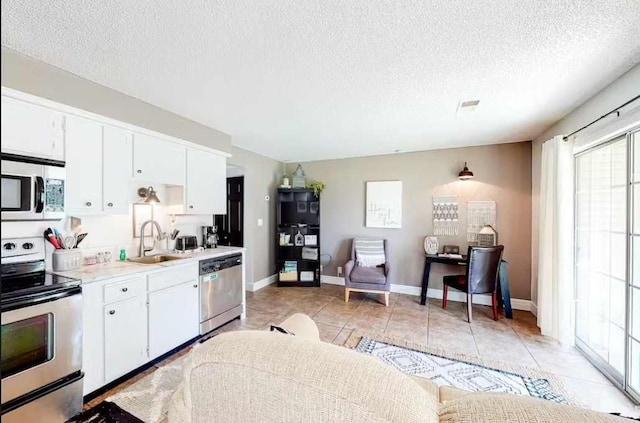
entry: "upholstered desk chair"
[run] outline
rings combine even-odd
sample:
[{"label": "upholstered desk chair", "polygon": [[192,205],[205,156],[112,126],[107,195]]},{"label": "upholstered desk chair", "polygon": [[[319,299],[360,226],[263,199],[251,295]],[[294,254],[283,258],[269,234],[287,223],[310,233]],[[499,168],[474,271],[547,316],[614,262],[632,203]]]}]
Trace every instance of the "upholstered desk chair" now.
[{"label": "upholstered desk chair", "polygon": [[352,239],[351,258],[344,266],[345,284],[345,302],[349,302],[349,295],[351,291],[384,294],[385,302],[385,306],[389,306],[389,298],[390,284],[389,274],[390,268],[388,260],[387,247],[387,240],[381,239]]},{"label": "upholstered desk chair", "polygon": [[467,293],[467,316],[470,324],[472,321],[472,294],[492,293],[492,299],[493,319],[498,321],[497,306],[497,296],[498,272],[502,257],[504,246],[482,247],[473,247],[469,246],[467,256],[466,275],[449,275],[443,277],[443,308],[446,308],[447,304],[448,286]]}]

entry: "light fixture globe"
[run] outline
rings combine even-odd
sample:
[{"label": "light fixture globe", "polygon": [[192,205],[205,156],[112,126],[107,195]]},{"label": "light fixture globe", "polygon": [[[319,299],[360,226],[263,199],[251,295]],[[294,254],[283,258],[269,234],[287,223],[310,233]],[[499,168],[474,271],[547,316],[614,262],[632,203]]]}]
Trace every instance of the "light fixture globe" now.
[{"label": "light fixture globe", "polygon": [[459,173],[458,178],[460,180],[467,180],[475,178],[473,172],[470,171],[467,165],[467,162],[465,162],[463,170]]}]

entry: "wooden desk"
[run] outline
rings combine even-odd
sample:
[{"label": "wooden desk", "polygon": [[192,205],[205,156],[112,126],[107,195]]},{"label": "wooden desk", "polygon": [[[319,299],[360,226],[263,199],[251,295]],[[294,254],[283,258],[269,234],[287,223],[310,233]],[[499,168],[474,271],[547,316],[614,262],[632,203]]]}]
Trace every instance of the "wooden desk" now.
[{"label": "wooden desk", "polygon": [[[425,305],[426,303],[427,294],[431,264],[436,263],[451,265],[467,266],[467,257],[463,256],[461,259],[425,254],[425,263],[422,282],[421,297],[420,305]],[[505,318],[513,318],[510,297],[510,292],[507,274],[507,262],[502,260],[499,270],[498,291],[498,306],[505,309]]]}]

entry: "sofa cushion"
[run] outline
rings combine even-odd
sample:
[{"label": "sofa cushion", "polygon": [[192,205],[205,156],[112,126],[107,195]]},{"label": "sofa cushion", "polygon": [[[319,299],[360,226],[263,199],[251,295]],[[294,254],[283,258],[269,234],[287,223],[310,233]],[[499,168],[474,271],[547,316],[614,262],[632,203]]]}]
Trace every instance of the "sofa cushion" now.
[{"label": "sofa cushion", "polygon": [[382,284],[383,286],[386,282],[386,279],[383,267],[368,267],[356,266],[353,270],[350,275],[350,279],[352,282],[363,283]]},{"label": "sofa cushion", "polygon": [[[184,388],[173,397],[170,423],[177,422],[200,423],[218,421],[222,415],[225,422],[415,422],[438,423],[438,405],[436,397],[428,393],[404,374],[376,359],[345,348],[296,336],[286,336],[264,331],[236,331],[216,336],[193,351],[191,364],[183,379]],[[190,401],[180,396],[189,391]]]},{"label": "sofa cushion", "polygon": [[473,393],[446,402],[440,409],[440,423],[510,422],[517,423],[582,423],[586,422],[595,423],[626,423],[627,420],[606,414],[530,397],[506,394]]}]

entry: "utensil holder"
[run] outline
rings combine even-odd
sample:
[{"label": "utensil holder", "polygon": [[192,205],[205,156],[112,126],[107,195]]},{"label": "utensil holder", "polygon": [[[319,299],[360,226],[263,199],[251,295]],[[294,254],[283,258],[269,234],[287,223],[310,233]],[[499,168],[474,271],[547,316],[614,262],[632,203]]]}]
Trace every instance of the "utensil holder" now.
[{"label": "utensil holder", "polygon": [[75,249],[69,250],[54,250],[52,257],[52,267],[54,271],[67,271],[79,269],[83,263],[83,258],[81,250]]}]

